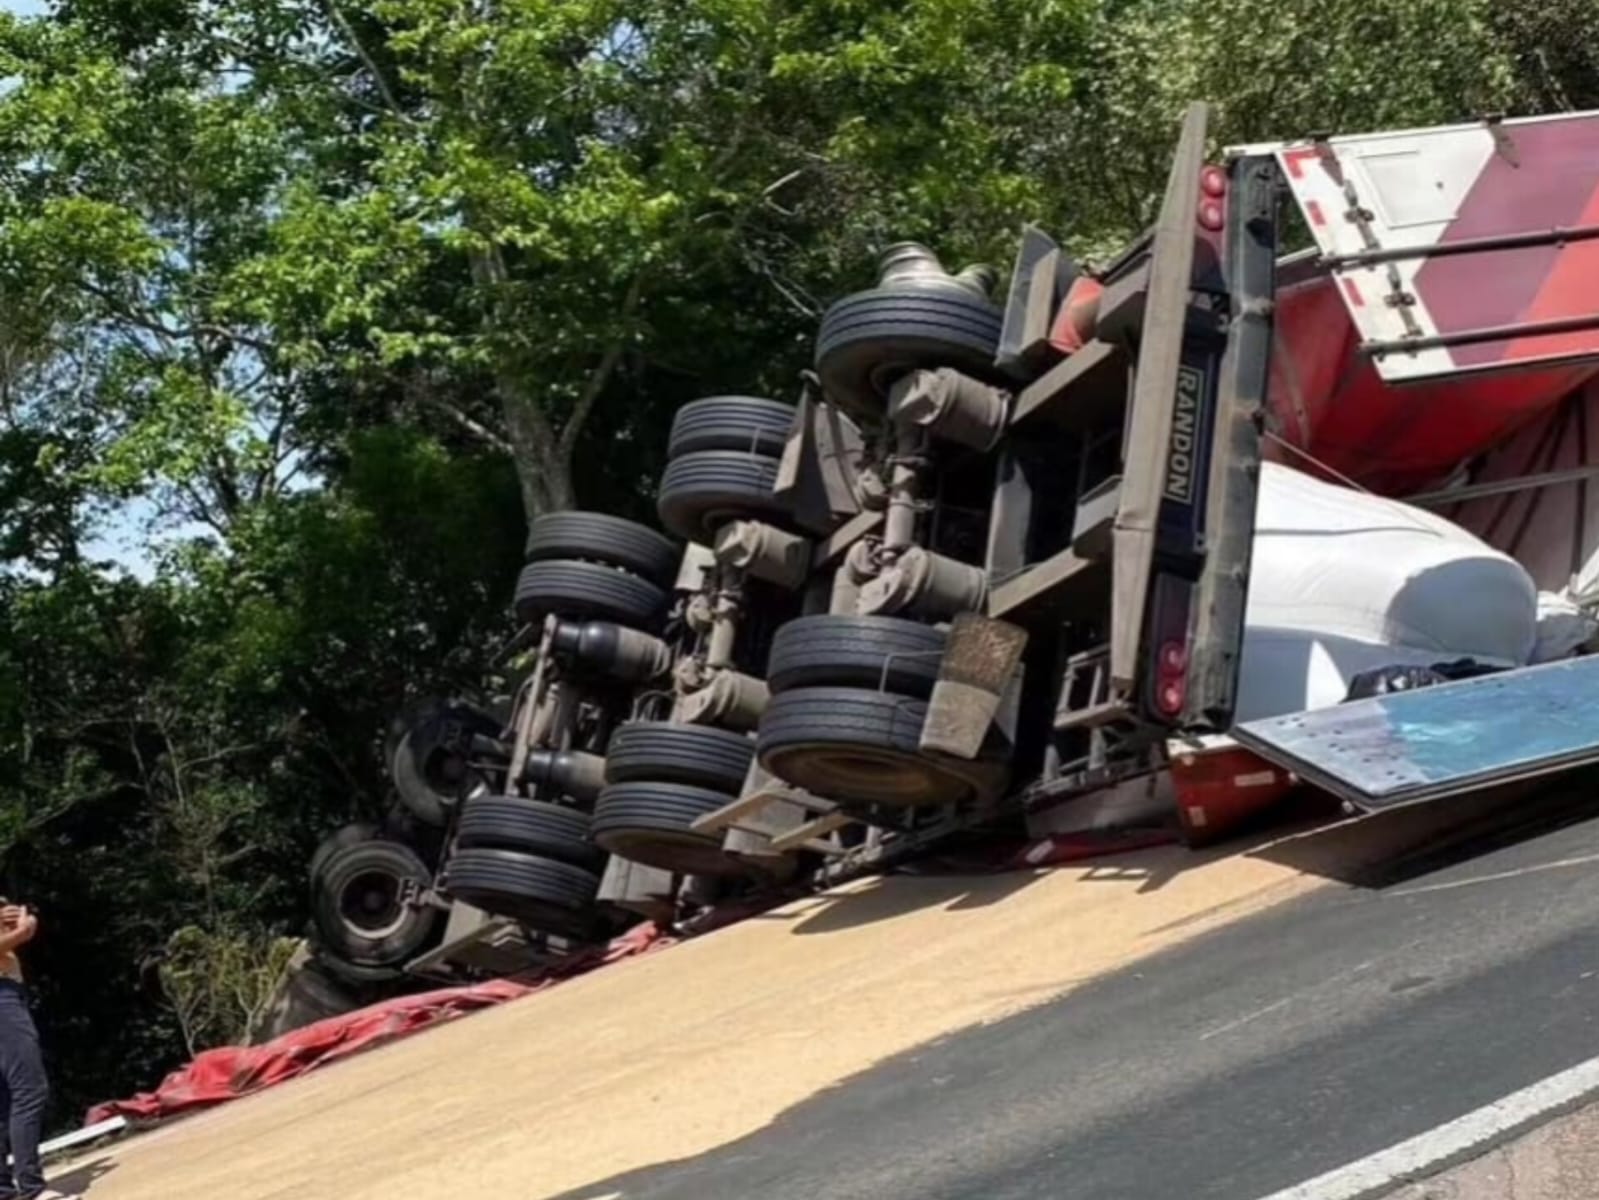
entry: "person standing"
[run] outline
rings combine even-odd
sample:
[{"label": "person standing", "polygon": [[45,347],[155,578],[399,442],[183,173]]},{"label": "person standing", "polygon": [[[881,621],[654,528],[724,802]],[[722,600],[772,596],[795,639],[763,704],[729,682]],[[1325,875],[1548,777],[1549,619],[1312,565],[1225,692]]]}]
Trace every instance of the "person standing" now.
[{"label": "person standing", "polygon": [[8,903],[0,897],[0,1094],[0,1196],[0,1200],[35,1200],[45,1192],[39,1149],[49,1089],[38,1037],[29,1009],[17,950],[32,940],[38,931],[38,916],[29,908]]}]

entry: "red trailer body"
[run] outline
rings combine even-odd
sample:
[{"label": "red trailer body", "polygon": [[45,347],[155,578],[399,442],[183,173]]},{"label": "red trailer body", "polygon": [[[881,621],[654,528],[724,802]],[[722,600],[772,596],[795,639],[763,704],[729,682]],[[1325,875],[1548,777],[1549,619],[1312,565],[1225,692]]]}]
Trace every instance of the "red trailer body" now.
[{"label": "red trailer body", "polygon": [[1377,491],[1399,494],[1431,486],[1550,408],[1598,371],[1599,367],[1599,114],[1583,113],[1254,147],[1248,153],[1273,153],[1316,244],[1313,254],[1285,262],[1279,278],[1269,404],[1278,435],[1303,455],[1276,447],[1270,452],[1299,468],[1316,462]]}]

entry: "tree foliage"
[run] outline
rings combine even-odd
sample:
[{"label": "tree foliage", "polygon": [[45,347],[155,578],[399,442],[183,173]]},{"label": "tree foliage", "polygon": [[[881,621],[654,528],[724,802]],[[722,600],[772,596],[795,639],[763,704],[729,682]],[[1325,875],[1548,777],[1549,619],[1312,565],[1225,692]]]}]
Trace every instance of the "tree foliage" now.
[{"label": "tree foliage", "polygon": [[42,18],[0,17],[0,814],[7,887],[44,908],[46,932],[33,958],[64,1111],[151,1079],[189,1048],[249,1033],[282,943],[305,923],[304,861],[321,832],[387,804],[379,742],[386,718],[414,696],[470,684],[499,628],[526,516],[575,504],[643,515],[672,410],[713,391],[791,393],[825,301],[868,279],[872,252],[907,236],[1004,266],[1017,226],[1037,220],[1082,255],[1106,254],[1150,219],[1181,108],[1194,97],[1214,102],[1220,143],[1599,103],[1599,1],[1563,0],[1537,8],[1461,0],[679,0],[62,0]]}]

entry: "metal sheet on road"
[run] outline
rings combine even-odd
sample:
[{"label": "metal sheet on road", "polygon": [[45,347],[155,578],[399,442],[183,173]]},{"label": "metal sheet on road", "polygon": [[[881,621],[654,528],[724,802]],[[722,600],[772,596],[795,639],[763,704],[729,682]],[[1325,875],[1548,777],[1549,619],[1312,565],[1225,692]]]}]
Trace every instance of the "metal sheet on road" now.
[{"label": "metal sheet on road", "polygon": [[1438,799],[1461,792],[1599,761],[1599,655],[1363,699],[1332,707],[1247,723],[1235,731],[1239,741],[1302,777],[1368,810]]}]

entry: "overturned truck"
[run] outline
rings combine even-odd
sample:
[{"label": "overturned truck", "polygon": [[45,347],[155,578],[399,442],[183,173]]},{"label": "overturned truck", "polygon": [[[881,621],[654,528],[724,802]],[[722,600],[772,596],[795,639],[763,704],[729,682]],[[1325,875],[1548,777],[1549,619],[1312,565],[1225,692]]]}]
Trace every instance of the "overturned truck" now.
[{"label": "overturned truck", "polygon": [[[433,710],[390,746],[397,791],[415,837],[364,827],[333,834],[313,865],[321,955],[343,979],[513,971],[683,902],[838,879],[968,830],[1062,811],[1165,777],[1173,762],[1241,743],[1270,763],[1370,809],[1591,760],[1594,740],[1564,722],[1564,741],[1489,762],[1444,762],[1405,734],[1434,727],[1403,704],[1444,704],[1458,718],[1494,705],[1568,702],[1581,658],[1532,669],[1538,589],[1580,623],[1599,522],[1588,518],[1587,384],[1599,352],[1599,115],[1585,114],[1243,147],[1207,166],[1205,107],[1186,116],[1156,225],[1108,264],[1084,271],[1041,229],[1025,229],[1002,304],[989,267],[948,271],[926,247],[902,243],[883,254],[877,284],[828,308],[796,403],[725,395],[689,403],[676,417],[656,506],[665,534],[600,513],[558,513],[534,521],[515,598],[517,687],[498,712],[460,703]],[[1313,508],[1361,492],[1419,538],[1453,549],[1384,565],[1395,584],[1351,626],[1337,612],[1359,604],[1336,578],[1302,587],[1292,621],[1271,606],[1277,584],[1250,576],[1255,548],[1286,532],[1256,510],[1288,495]],[[1475,642],[1396,600],[1429,570],[1448,587],[1463,560],[1510,615]],[[1336,706],[1352,676],[1408,640],[1409,663],[1465,649],[1479,667],[1436,689]],[[1258,679],[1319,669],[1321,684],[1248,701],[1250,656]],[[1368,514],[1332,522],[1344,544],[1375,527]]]}]

